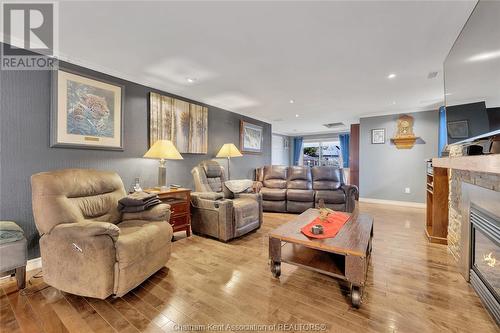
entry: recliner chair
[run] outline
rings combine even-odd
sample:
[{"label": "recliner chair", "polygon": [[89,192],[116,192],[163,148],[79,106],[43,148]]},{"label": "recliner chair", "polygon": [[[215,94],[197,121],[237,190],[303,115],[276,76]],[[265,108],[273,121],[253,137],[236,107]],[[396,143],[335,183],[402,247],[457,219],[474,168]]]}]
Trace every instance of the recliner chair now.
[{"label": "recliner chair", "polygon": [[227,189],[224,184],[225,180],[224,168],[214,161],[204,161],[190,171],[193,175],[195,186],[195,192],[191,193],[191,199],[193,208],[193,212],[191,226],[194,233],[206,235],[225,241],[244,235],[253,230],[257,229],[261,226],[263,218],[262,207],[262,195],[254,193],[249,189],[244,193],[240,193],[234,194]]},{"label": "recliner chair", "polygon": [[339,211],[353,212],[355,208],[355,202],[358,191],[356,186],[345,184],[343,169],[335,168],[327,166],[316,166],[311,168],[312,178],[312,186],[315,193],[315,204],[316,208],[322,199],[326,207]]},{"label": "recliner chair", "polygon": [[314,208],[314,197],[315,193],[312,189],[312,180],[310,168],[298,166],[292,166],[288,168],[287,188],[286,195],[287,204],[286,208],[287,212],[297,213],[301,213],[310,208]]},{"label": "recliner chair", "polygon": [[261,187],[260,192],[262,194],[264,211],[277,212],[286,212],[286,203],[287,181],[288,167],[277,165],[270,165],[264,167],[258,171],[259,175],[257,175],[257,181],[261,181],[263,186]]},{"label": "recliner chair", "polygon": [[154,273],[163,267],[170,257],[171,248],[172,228],[168,222],[170,217],[170,206],[166,204],[159,204],[147,211],[121,214],[118,210],[118,201],[126,195],[122,181],[117,173],[85,169],[67,169],[35,174],[31,177],[33,210],[36,226],[41,236],[40,244],[44,281],[53,287],[72,294],[103,299],[111,295],[122,296],[137,286]]}]

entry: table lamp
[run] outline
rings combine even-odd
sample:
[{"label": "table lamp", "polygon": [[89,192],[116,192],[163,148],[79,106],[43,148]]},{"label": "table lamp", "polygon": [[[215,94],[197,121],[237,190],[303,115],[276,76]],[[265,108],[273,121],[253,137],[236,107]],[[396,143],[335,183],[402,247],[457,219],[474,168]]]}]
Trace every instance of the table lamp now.
[{"label": "table lamp", "polygon": [[183,158],[178,151],[174,145],[171,140],[158,140],[153,144],[149,150],[145,153],[144,158],[159,159],[158,180],[158,186],[161,190],[165,190],[167,185],[166,178],[166,159],[175,160],[182,160]]},{"label": "table lamp", "polygon": [[228,161],[228,180],[230,180],[230,158],[233,157],[239,157],[243,156],[241,153],[234,144],[230,143],[225,143],[221,148],[216,156],[217,158],[226,157],[227,157]]}]

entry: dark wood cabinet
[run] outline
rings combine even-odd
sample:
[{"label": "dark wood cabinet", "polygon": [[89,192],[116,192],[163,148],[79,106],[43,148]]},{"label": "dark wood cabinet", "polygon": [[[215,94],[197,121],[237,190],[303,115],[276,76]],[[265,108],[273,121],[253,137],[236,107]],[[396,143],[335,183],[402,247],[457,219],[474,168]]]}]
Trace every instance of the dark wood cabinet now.
[{"label": "dark wood cabinet", "polygon": [[173,228],[173,232],[182,231],[186,231],[186,235],[189,237],[191,234],[190,196],[191,190],[182,188],[180,188],[175,190],[171,189],[164,191],[160,191],[152,189],[145,190],[151,193],[156,193],[161,201],[165,203],[170,205],[171,214],[170,221],[169,221]]}]

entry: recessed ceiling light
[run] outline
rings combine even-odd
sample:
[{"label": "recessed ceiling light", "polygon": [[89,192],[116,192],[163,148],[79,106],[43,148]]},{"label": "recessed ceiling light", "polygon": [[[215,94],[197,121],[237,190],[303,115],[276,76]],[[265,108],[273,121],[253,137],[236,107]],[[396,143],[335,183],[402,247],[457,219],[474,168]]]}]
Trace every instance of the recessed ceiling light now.
[{"label": "recessed ceiling light", "polygon": [[193,83],[197,81],[197,79],[195,78],[186,78],[186,81],[190,83]]},{"label": "recessed ceiling light", "polygon": [[298,118],[299,116],[299,114],[296,114],[295,117]]},{"label": "recessed ceiling light", "polygon": [[388,79],[392,79],[396,77],[396,74],[392,73],[387,76]]},{"label": "recessed ceiling light", "polygon": [[396,101],[393,101],[392,104],[395,105],[396,103]]},{"label": "recessed ceiling light", "polygon": [[295,100],[294,99],[290,99],[289,103],[291,104],[295,103]]}]

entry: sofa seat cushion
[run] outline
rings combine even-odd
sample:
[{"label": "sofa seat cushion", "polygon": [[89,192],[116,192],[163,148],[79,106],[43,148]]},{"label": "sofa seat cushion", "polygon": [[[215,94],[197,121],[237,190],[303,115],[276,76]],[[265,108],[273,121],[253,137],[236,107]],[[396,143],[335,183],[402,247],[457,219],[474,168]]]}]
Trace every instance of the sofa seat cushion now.
[{"label": "sofa seat cushion", "polygon": [[261,191],[263,198],[263,200],[276,201],[284,201],[286,198],[286,189],[278,189],[262,187]]},{"label": "sofa seat cushion", "polygon": [[259,205],[258,201],[252,198],[246,197],[242,197],[233,200],[234,215],[236,227],[239,228],[244,227],[249,224],[259,220],[260,214]]},{"label": "sofa seat cushion", "polygon": [[170,244],[172,236],[172,226],[167,222],[163,222],[136,220],[127,220],[116,225],[120,228],[120,234],[116,242],[116,254],[117,260],[122,267],[132,263],[138,260],[147,260],[149,255]]},{"label": "sofa seat cushion", "polygon": [[286,195],[288,201],[309,202],[314,202],[314,191],[312,190],[304,190],[292,189],[288,189]]},{"label": "sofa seat cushion", "polygon": [[316,191],[315,197],[316,195],[315,201],[318,202],[322,199],[323,199],[325,203],[338,204],[345,203],[345,195],[343,191],[342,190],[330,191],[326,191],[318,190],[320,191]]}]

